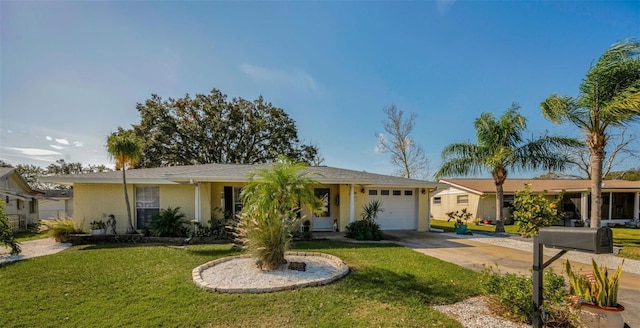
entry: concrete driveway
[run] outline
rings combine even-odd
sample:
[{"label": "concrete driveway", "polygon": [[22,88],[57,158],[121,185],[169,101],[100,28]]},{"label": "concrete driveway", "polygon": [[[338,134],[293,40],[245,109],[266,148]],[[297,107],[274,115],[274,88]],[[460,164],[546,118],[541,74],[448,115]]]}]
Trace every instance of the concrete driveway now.
[{"label": "concrete driveway", "polygon": [[[520,242],[516,240],[511,244],[520,244],[520,249],[493,245],[488,243],[477,241],[484,236],[460,238],[448,233],[440,233],[409,231],[384,231],[385,238],[424,254],[477,271],[481,270],[484,265],[495,266],[497,263],[499,271],[523,274],[529,274],[533,264],[532,246],[527,250],[527,242]],[[624,317],[627,324],[631,327],[640,327],[640,274],[624,271],[621,277],[618,301],[625,306]],[[574,267],[587,271],[591,271],[589,262],[584,260],[585,256],[593,256],[600,257],[607,256],[614,257],[610,254],[604,254],[594,255],[570,251],[561,258],[550,265],[556,273],[562,273],[564,260],[568,258]],[[555,250],[544,250],[545,261],[555,254]]]}]

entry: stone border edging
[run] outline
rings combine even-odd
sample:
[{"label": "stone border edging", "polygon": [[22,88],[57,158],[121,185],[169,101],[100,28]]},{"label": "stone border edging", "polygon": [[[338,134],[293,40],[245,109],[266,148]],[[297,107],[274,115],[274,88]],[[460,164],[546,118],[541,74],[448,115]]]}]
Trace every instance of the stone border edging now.
[{"label": "stone border edging", "polygon": [[349,267],[339,258],[329,254],[314,252],[286,252],[285,255],[296,256],[311,256],[322,257],[330,260],[338,270],[338,272],[327,277],[314,280],[308,282],[284,284],[258,288],[234,288],[223,286],[218,286],[205,282],[202,278],[201,273],[206,269],[231,260],[239,258],[249,258],[253,256],[249,255],[244,255],[225,257],[208,262],[197,267],[192,270],[192,277],[195,284],[201,288],[212,292],[227,293],[266,293],[308,287],[327,285],[340,279],[349,273]]}]

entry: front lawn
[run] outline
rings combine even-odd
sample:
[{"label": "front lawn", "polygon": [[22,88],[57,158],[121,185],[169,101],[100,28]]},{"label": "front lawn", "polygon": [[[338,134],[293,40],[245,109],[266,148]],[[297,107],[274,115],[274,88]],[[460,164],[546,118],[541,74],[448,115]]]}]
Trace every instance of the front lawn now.
[{"label": "front lawn", "polygon": [[392,244],[357,244],[323,241],[296,243],[294,248],[329,253],[342,258],[353,271],[345,278],[331,285],[267,294],[217,294],[201,290],[192,283],[191,272],[194,267],[217,258],[237,254],[229,245],[197,245],[184,248],[165,246],[138,245],[76,246],[57,254],[12,263],[0,266],[0,303],[2,307],[0,327],[147,327],[155,326],[182,327],[297,327],[301,326],[346,327],[400,326],[405,327],[460,327],[459,323],[432,309],[429,305],[453,303],[481,293],[477,283],[478,273]]},{"label": "front lawn", "polygon": [[[431,219],[431,227],[434,228],[442,229],[447,232],[454,232],[454,221],[439,220],[435,220]],[[469,221],[467,225],[469,230],[476,231],[491,232],[495,232],[495,228],[496,228],[495,224],[491,225],[487,225],[483,224],[477,225]],[[512,234],[518,234],[518,229],[517,225],[504,225],[505,232]]]}]

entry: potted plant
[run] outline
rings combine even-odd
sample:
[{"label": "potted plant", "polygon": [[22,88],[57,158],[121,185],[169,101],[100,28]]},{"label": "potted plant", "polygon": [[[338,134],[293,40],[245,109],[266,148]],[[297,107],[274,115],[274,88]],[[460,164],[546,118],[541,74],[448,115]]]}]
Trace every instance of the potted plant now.
[{"label": "potted plant", "polygon": [[581,311],[580,320],[586,327],[624,327],[624,320],[622,316],[623,306],[617,303],[617,297],[619,285],[619,279],[622,272],[622,265],[611,275],[604,266],[600,266],[592,259],[593,272],[589,274],[583,274],[575,273],[572,269],[568,259],[565,264],[565,268],[570,281],[571,293],[574,295],[573,302]]},{"label": "potted plant", "polygon": [[463,209],[459,211],[445,213],[449,218],[447,221],[455,220],[454,227],[456,234],[467,234],[470,232],[467,228],[467,222],[474,214],[467,212],[467,208],[463,208]]},{"label": "potted plant", "polygon": [[105,235],[106,233],[106,224],[104,221],[100,220],[96,221],[94,221],[90,223],[90,226],[92,235]]},{"label": "potted plant", "polygon": [[307,219],[303,221],[302,228],[302,232],[308,232],[310,231],[310,227],[311,223],[310,220]]}]

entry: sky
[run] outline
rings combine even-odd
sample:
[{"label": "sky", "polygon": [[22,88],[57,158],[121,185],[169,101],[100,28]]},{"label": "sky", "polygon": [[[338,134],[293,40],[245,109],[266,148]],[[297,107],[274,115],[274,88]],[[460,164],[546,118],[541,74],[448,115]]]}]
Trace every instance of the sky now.
[{"label": "sky", "polygon": [[[393,104],[403,111],[417,113],[412,136],[429,157],[431,174],[441,165],[441,150],[448,144],[476,140],[473,122],[484,111],[499,116],[515,101],[528,121],[527,137],[545,133],[580,136],[573,127],[553,125],[542,116],[539,104],[552,93],[576,96],[586,72],[605,50],[618,40],[640,37],[640,1],[629,1],[267,1],[2,1],[0,8],[0,159],[11,164],[32,164],[45,167],[58,159],[90,165],[111,164],[105,148],[106,136],[120,127],[128,128],[141,120],[135,107],[155,93],[164,99],[206,93],[215,87],[230,97],[253,100],[261,95],[275,106],[284,109],[297,124],[300,139],[318,145],[326,165],[391,175],[390,155],[376,152],[376,132],[383,132],[384,108]],[[512,176],[533,177],[537,172],[512,172]],[[634,168],[638,163],[624,163]]]}]

